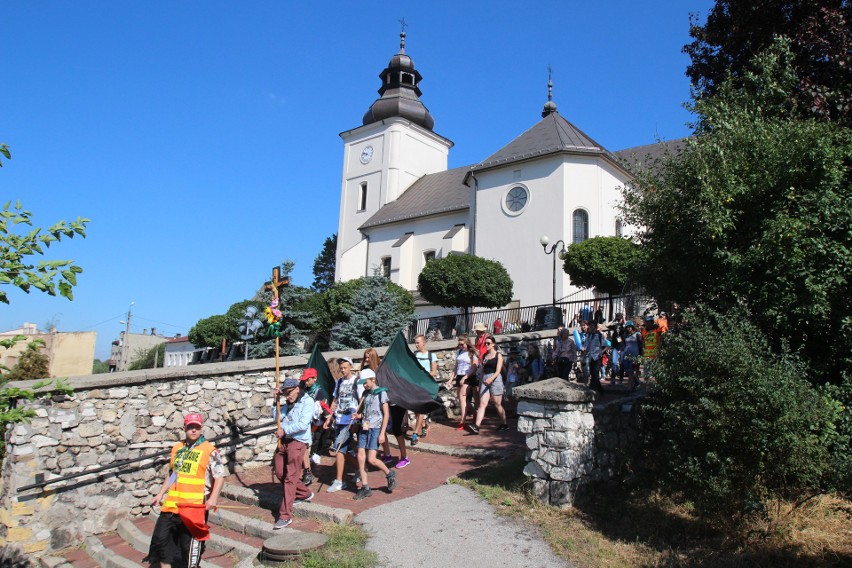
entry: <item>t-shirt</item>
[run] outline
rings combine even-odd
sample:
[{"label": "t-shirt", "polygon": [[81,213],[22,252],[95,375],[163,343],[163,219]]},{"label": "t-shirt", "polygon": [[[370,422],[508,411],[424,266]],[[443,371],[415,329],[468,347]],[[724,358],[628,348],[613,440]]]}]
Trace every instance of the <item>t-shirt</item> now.
[{"label": "t-shirt", "polygon": [[[364,397],[364,414],[363,423],[368,424],[370,429],[381,428],[383,417],[382,406],[389,401],[386,389],[382,389],[376,395],[371,391],[365,391]],[[378,387],[373,390],[379,390]]]},{"label": "t-shirt", "polygon": [[431,375],[432,363],[437,363],[437,357],[435,354],[428,351],[425,354],[418,351],[415,354],[416,357],[421,366]]},{"label": "t-shirt", "polygon": [[337,401],[337,406],[335,410],[335,419],[338,424],[343,425],[351,423],[351,414],[357,410],[358,400],[356,385],[357,380],[355,376],[350,376],[340,380],[336,383],[333,396]]},{"label": "t-shirt", "polygon": [[456,366],[455,375],[466,375],[470,372],[471,364],[478,362],[474,356],[474,361],[471,361],[470,354],[467,349],[457,351],[456,362]]}]

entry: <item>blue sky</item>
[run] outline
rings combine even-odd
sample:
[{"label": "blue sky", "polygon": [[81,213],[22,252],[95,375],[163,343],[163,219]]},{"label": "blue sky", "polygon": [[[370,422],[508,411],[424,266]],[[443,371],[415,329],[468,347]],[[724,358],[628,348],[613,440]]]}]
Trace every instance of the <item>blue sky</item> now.
[{"label": "blue sky", "polygon": [[547,66],[553,66],[554,99],[561,114],[611,151],[689,135],[687,57],[680,50],[687,43],[690,12],[705,20],[711,0],[472,2],[231,2],[197,1],[7,2],[0,23],[3,83],[0,87],[0,141],[9,144],[13,156],[0,171],[0,200],[21,200],[39,226],[80,216],[92,219],[87,236],[52,248],[46,258],[73,258],[84,270],[72,301],[10,290],[11,306],[0,305],[0,330],[55,321],[60,331],[98,331],[97,357],[106,358],[132,300],[134,333],[153,327],[167,334],[186,333],[198,319],[225,311],[232,303],[250,297],[280,260],[294,259],[296,284],[311,285],[313,261],[326,238],[336,231],[343,145],[338,133],[356,127],[377,95],[378,75],[399,47],[400,17],[408,23],[406,49],[422,75],[422,100],[435,118],[435,132],[454,141],[449,167],[479,162],[537,122],[547,95]]}]

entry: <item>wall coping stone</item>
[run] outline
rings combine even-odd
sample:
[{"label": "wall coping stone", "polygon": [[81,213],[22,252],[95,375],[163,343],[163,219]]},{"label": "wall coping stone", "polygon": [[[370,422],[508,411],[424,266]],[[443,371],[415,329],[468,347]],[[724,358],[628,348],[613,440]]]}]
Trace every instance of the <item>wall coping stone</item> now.
[{"label": "wall coping stone", "polygon": [[593,390],[583,386],[569,382],[557,377],[544,380],[513,388],[513,396],[519,399],[526,400],[539,400],[565,402],[594,402],[597,398],[597,393]]},{"label": "wall coping stone", "polygon": [[[190,378],[211,377],[238,374],[271,372],[275,370],[275,358],[243,360],[131,371],[127,371],[68,377],[65,380],[72,389],[79,391],[145,384],[151,382],[176,381]],[[544,330],[537,332],[531,332],[497,336],[497,343],[510,345],[524,341],[536,341],[555,337],[556,330]],[[280,357],[278,366],[282,369],[302,367],[306,365],[311,354]],[[323,352],[323,357],[328,361],[343,357],[349,357],[357,361],[361,359],[364,349]],[[429,342],[430,351],[442,351],[454,348],[457,344],[457,338]],[[34,385],[44,380],[11,381],[7,387],[32,390]],[[375,348],[380,356],[384,356],[387,346]],[[38,391],[51,391],[53,386],[49,386]]]}]

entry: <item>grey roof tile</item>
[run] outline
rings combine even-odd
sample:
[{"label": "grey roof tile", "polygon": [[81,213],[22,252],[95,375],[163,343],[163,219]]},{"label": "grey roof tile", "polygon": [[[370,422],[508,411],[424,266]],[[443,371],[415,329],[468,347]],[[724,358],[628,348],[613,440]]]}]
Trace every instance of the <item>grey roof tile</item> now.
[{"label": "grey roof tile", "polygon": [[565,151],[609,155],[608,151],[559,114],[555,112],[544,117],[537,123],[499,150],[472,168],[473,171],[558,152]]},{"label": "grey roof tile", "polygon": [[629,171],[636,174],[643,170],[648,170],[653,173],[657,173],[661,164],[663,159],[670,156],[676,156],[686,144],[687,138],[681,138],[673,140],[657,142],[657,143],[639,146],[618,151],[613,154],[622,166]]},{"label": "grey roof tile", "polygon": [[462,183],[470,169],[469,165],[441,172],[425,175],[416,181],[394,201],[385,205],[358,228],[363,229],[435,214],[468,209],[470,205],[469,188]]}]

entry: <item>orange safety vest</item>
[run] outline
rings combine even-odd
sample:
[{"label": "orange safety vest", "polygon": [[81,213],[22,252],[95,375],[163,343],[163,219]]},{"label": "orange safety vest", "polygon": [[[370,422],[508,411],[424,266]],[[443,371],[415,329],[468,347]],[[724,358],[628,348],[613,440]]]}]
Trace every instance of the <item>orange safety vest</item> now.
[{"label": "orange safety vest", "polygon": [[206,441],[192,449],[181,462],[179,471],[175,470],[176,466],[176,455],[183,445],[179,443],[174,445],[172,449],[170,461],[172,468],[177,474],[177,479],[170,487],[162,507],[161,512],[178,513],[178,506],[183,503],[196,505],[204,503],[206,472],[210,456],[216,448],[212,443]]},{"label": "orange safety vest", "polygon": [[644,358],[653,359],[657,357],[659,346],[660,333],[659,330],[653,330],[649,331],[643,329],[644,351]]}]

